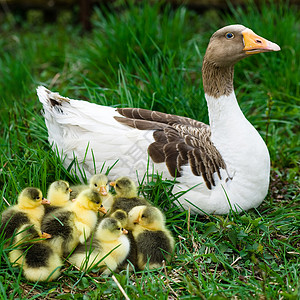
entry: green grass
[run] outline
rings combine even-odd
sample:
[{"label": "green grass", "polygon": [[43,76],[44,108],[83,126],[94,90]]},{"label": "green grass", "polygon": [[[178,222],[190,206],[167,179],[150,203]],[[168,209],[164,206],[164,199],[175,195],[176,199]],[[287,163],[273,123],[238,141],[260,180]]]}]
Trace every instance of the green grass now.
[{"label": "green grass", "polygon": [[[208,119],[201,78],[201,63],[210,35],[218,28],[228,24],[240,23],[250,27],[258,34],[279,44],[282,52],[255,55],[239,63],[235,69],[235,84],[237,97],[244,113],[259,131],[268,144],[272,165],[270,193],[260,207],[238,215],[233,212],[226,216],[189,216],[188,212],[181,212],[176,206],[176,195],[171,194],[173,183],[160,180],[143,182],[141,193],[165,211],[168,225],[177,240],[173,261],[160,271],[130,272],[125,271],[114,275],[131,299],[253,299],[298,299],[300,295],[299,266],[300,261],[299,160],[299,87],[300,76],[299,11],[283,2],[269,5],[263,4],[259,9],[251,2],[244,9],[234,8],[225,13],[211,12],[201,15],[182,7],[174,10],[165,5],[131,4],[126,8],[118,5],[111,10],[95,10],[93,17],[94,30],[90,33],[83,33],[80,28],[66,23],[62,17],[56,25],[25,22],[20,26],[16,26],[11,17],[1,16],[0,91],[0,114],[1,118],[0,137],[1,152],[0,163],[0,212],[7,207],[2,197],[14,204],[20,191],[27,186],[39,186],[45,194],[50,182],[60,178],[75,184],[78,180],[64,168],[60,160],[53,154],[47,141],[47,131],[40,112],[41,108],[34,89],[41,84],[72,98],[88,99],[95,103],[118,106],[138,106],[188,116],[207,123]],[[66,264],[58,281],[51,283],[31,283],[26,281],[18,268],[12,267],[7,258],[9,249],[3,249],[4,240],[0,237],[0,299],[90,299],[122,299],[122,294],[112,277],[100,277],[96,274],[85,275]]]}]

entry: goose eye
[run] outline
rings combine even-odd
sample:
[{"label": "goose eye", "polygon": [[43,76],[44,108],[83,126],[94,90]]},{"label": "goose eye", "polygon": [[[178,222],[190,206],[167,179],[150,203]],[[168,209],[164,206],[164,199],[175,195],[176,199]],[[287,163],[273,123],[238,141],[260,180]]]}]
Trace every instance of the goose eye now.
[{"label": "goose eye", "polygon": [[[41,198],[38,196],[37,195],[36,200],[39,200]],[[42,199],[43,199],[43,198],[42,197]]]},{"label": "goose eye", "polygon": [[97,184],[95,182],[94,186],[97,187]]},{"label": "goose eye", "polygon": [[225,37],[228,39],[230,39],[234,38],[234,34],[229,32],[230,33],[226,33]]},{"label": "goose eye", "polygon": [[[99,204],[100,202],[101,201],[96,201],[96,204]],[[101,206],[102,206],[102,205],[101,204]]]},{"label": "goose eye", "polygon": [[114,185],[118,188],[119,188],[119,185],[118,184]]},{"label": "goose eye", "polygon": [[141,218],[145,218],[146,217],[143,213],[141,217]]},{"label": "goose eye", "polygon": [[117,230],[120,230],[120,227],[118,227]]},{"label": "goose eye", "polygon": [[69,188],[66,188],[66,191],[69,191]]}]

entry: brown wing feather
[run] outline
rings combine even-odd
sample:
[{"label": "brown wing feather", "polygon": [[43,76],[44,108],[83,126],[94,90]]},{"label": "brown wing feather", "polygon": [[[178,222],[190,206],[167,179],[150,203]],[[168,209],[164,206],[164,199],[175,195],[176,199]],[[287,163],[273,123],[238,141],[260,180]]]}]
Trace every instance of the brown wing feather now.
[{"label": "brown wing feather", "polygon": [[150,144],[148,148],[148,153],[149,155],[155,163],[161,163],[165,162],[165,158],[166,158],[163,148],[164,148],[165,143],[153,142],[155,143]]},{"label": "brown wing feather", "polygon": [[163,150],[165,154],[165,161],[171,176],[176,177],[180,177],[180,173],[178,169],[177,162],[177,158],[179,155],[179,154],[176,148],[177,143],[176,142],[173,142],[165,144]]},{"label": "brown wing feather", "polygon": [[119,122],[125,125],[142,130],[160,130],[165,128],[169,125],[163,123],[155,122],[147,120],[143,120],[137,119],[127,118],[119,117],[115,116],[114,118]]},{"label": "brown wing feather", "polygon": [[[205,126],[208,127],[207,125],[203,123],[193,119],[185,117],[168,114],[156,111],[154,111],[138,108],[117,108],[118,113],[119,113],[123,116],[128,118],[132,118],[148,120],[172,125],[171,124],[175,123],[180,124],[190,125],[194,127],[201,127]],[[139,116],[140,117],[136,117],[136,112]],[[135,114],[135,117],[132,115]]]},{"label": "brown wing feather", "polygon": [[155,131],[154,130],[153,136],[156,142],[167,143],[167,141],[168,141],[164,132],[165,131],[159,130]]},{"label": "brown wing feather", "polygon": [[209,190],[216,184],[213,175],[216,172],[221,180],[220,169],[226,169],[226,165],[222,157],[211,141],[211,132],[209,126],[201,122],[189,118],[138,108],[118,108],[117,111],[124,117],[114,117],[117,121],[125,125],[142,130],[153,130],[153,135],[155,142],[149,145],[148,150],[149,155],[155,163],[160,163],[165,162],[171,176],[181,177],[181,167],[185,165],[189,165],[194,176],[202,176]]}]

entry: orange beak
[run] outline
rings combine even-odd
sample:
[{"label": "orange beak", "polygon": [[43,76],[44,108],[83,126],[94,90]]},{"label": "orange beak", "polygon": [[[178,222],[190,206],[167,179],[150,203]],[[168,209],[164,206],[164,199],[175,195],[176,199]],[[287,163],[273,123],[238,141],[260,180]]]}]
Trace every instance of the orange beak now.
[{"label": "orange beak", "polygon": [[108,194],[106,188],[106,187],[104,184],[103,186],[100,186],[99,190],[100,189],[99,193],[104,196],[106,196]]},{"label": "orange beak", "polygon": [[102,204],[101,207],[99,207],[98,211],[104,214],[108,213],[107,212],[105,208],[104,208]]},{"label": "orange beak", "polygon": [[69,190],[70,194],[72,191],[72,189],[70,187]]},{"label": "orange beak", "polygon": [[114,187],[116,184],[116,182],[111,182],[109,183],[111,187],[112,185]]},{"label": "orange beak", "polygon": [[44,204],[51,204],[50,200],[48,200],[45,198],[43,198],[41,203]]},{"label": "orange beak", "polygon": [[123,234],[128,234],[128,231],[127,230],[123,228],[122,230]]},{"label": "orange beak", "polygon": [[242,32],[244,40],[244,49],[245,53],[249,55],[264,52],[277,51],[281,51],[280,47],[276,44],[265,39],[257,35],[251,30],[247,28]]},{"label": "orange beak", "polygon": [[44,232],[39,236],[43,239],[48,239],[52,237],[51,234],[49,234],[45,232]]}]

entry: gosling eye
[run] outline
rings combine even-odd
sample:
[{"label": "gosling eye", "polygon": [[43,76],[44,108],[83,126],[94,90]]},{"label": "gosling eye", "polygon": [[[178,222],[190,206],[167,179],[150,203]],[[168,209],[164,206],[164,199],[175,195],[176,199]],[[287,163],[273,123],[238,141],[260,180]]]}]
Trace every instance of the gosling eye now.
[{"label": "gosling eye", "polygon": [[[36,200],[39,200],[41,198],[38,196],[37,195]],[[43,197],[42,199],[44,199]]]},{"label": "gosling eye", "polygon": [[230,32],[226,33],[225,37],[228,39],[233,39],[234,38],[234,34]]},{"label": "gosling eye", "polygon": [[120,230],[122,228],[118,227],[117,230]]},{"label": "gosling eye", "polygon": [[[96,204],[99,204],[100,202],[101,201],[96,201]],[[102,206],[102,205],[101,204],[101,206]]]},{"label": "gosling eye", "polygon": [[97,184],[95,182],[94,186],[97,187]]},{"label": "gosling eye", "polygon": [[66,188],[66,191],[69,191],[69,188]]},{"label": "gosling eye", "polygon": [[143,213],[141,217],[141,218],[145,218],[146,217]]},{"label": "gosling eye", "polygon": [[119,185],[118,184],[114,185],[118,188],[119,188]]}]

